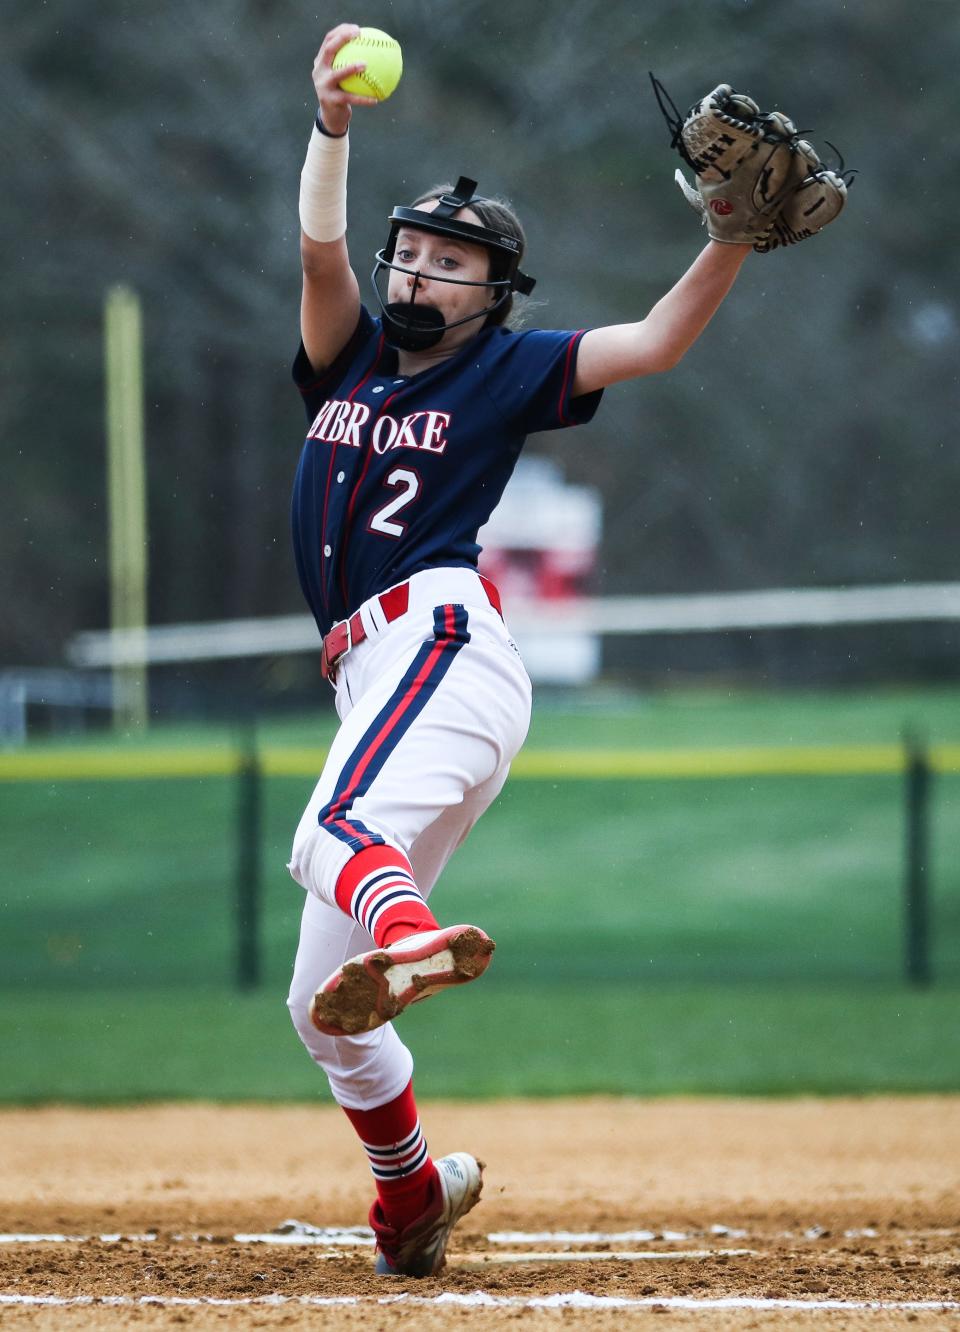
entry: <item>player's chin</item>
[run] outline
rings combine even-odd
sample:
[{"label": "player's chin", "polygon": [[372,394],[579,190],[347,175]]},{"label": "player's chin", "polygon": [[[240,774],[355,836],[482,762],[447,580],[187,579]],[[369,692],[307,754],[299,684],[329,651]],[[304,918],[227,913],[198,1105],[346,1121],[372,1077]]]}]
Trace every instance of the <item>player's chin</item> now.
[{"label": "player's chin", "polygon": [[485,310],[467,307],[443,312],[447,327],[455,326],[452,331],[460,336],[461,340],[467,340],[485,324]]},{"label": "player's chin", "polygon": [[473,323],[451,328],[446,331],[438,344],[441,350],[448,351],[453,351],[470,341],[475,332],[480,330],[478,325]]}]

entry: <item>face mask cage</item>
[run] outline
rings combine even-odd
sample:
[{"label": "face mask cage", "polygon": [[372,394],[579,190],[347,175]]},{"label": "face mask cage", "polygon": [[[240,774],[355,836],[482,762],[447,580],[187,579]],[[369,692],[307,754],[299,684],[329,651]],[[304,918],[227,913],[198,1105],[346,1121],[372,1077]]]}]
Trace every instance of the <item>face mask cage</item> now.
[{"label": "face mask cage", "polygon": [[[509,299],[513,289],[509,279],[473,281],[430,274],[430,281],[477,288],[492,289],[500,293],[495,302],[479,311],[450,322],[445,322],[439,311],[432,307],[415,303],[420,286],[420,272],[388,262],[385,257],[385,249],[377,253],[375,266],[371,274],[371,280],[383,317],[388,340],[409,350],[416,350],[435,345],[448,330],[477,319],[485,319]],[[409,277],[412,272],[414,279],[408,300],[390,302],[387,298],[387,287],[390,271],[395,271]],[[415,338],[416,346],[396,340],[412,333]],[[437,335],[424,343],[421,338],[428,329]]]},{"label": "face mask cage", "polygon": [[[452,215],[470,204],[476,189],[476,181],[461,176],[454,191],[441,196],[435,210],[429,213],[413,208],[395,208],[389,218],[391,228],[387,245],[376,254],[371,280],[383,317],[387,340],[393,345],[408,350],[423,350],[438,343],[448,330],[479,318],[486,319],[509,299],[513,291],[529,295],[536,282],[518,270],[521,242],[516,238],[483,226],[457,220]],[[482,282],[431,275],[430,280],[493,290],[499,293],[494,303],[477,312],[447,324],[437,309],[415,303],[420,280],[418,271],[393,263],[399,230],[405,226],[484,246],[491,255],[491,273],[503,274]],[[408,301],[390,302],[386,299],[390,270],[409,276],[413,271],[414,281]]]}]

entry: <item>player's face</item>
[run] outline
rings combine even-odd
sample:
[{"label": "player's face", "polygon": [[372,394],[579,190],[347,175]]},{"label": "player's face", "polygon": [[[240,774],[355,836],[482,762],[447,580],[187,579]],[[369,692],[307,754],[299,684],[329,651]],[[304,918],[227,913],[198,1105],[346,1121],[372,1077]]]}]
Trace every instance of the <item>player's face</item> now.
[{"label": "player's face", "polygon": [[[388,283],[388,302],[413,302],[438,308],[446,324],[477,313],[496,303],[495,290],[482,286],[461,286],[456,283],[432,280],[436,277],[457,279],[461,282],[485,282],[489,276],[490,256],[483,246],[444,237],[411,227],[403,227],[398,233],[393,263],[408,272],[390,271]],[[450,330],[443,336],[442,345],[448,348],[468,340],[483,326],[476,321]],[[457,219],[483,225],[473,209],[463,208],[455,215]],[[423,211],[432,212],[437,201],[427,201],[418,207]]]}]

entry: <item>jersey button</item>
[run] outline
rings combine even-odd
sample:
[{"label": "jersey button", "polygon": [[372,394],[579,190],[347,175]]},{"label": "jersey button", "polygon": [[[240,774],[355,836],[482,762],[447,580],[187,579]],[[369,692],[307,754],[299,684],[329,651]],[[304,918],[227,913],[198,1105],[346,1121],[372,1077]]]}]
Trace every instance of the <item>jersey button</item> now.
[{"label": "jersey button", "polygon": [[345,478],[345,472],[341,470],[338,474],[336,479],[338,483],[342,483]]},{"label": "jersey button", "polygon": [[327,559],[332,555],[332,547],[328,544],[324,546],[324,555]]}]

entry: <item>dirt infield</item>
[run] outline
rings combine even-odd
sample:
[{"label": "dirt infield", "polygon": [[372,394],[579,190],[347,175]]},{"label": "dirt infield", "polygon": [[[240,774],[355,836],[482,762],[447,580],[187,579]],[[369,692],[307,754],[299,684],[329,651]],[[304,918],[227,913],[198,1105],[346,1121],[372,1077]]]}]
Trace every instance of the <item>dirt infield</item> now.
[{"label": "dirt infield", "polygon": [[369,1175],[348,1126],[336,1109],[192,1106],[99,1110],[56,1108],[0,1112],[0,1318],[5,1328],[298,1328],[499,1328],[533,1316],[543,1325],[610,1328],[628,1318],[631,1327],[812,1328],[960,1327],[960,1097],[820,1101],[592,1100],[424,1106],[424,1123],[433,1154],[464,1148],[488,1161],[483,1201],[457,1229],[443,1276],[420,1282],[372,1277],[370,1245],[362,1233],[288,1234],[283,1244],[236,1237],[270,1234],[290,1218],[319,1227],[361,1227],[372,1194]]}]

